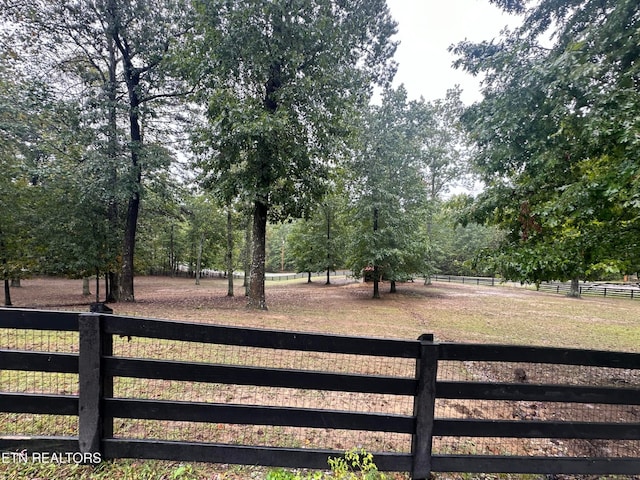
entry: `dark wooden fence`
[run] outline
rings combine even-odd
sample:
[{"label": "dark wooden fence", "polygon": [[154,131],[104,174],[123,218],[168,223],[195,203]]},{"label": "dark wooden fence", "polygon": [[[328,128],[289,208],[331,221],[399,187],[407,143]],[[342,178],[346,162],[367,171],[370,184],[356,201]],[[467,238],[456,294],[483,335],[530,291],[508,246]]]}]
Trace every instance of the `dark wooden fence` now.
[{"label": "dark wooden fence", "polygon": [[[239,444],[121,438],[114,436],[114,418],[202,422],[387,432],[411,435],[410,451],[373,451],[375,462],[381,470],[411,472],[413,479],[427,479],[430,472],[489,472],[567,474],[640,474],[640,354],[548,348],[438,343],[428,334],[415,341],[393,340],[253,329],[106,315],[0,309],[0,329],[79,332],[78,353],[17,350],[0,344],[0,370],[78,373],[78,392],[67,395],[0,391],[0,412],[79,416],[77,436],[21,436],[0,434],[0,451],[99,452],[103,458],[139,458],[326,469],[328,456],[338,456],[344,452],[319,448],[260,446]],[[172,380],[352,393],[382,394],[413,397],[413,412],[403,415],[344,411],[328,408],[305,408],[114,397],[114,377]],[[114,354],[114,340],[122,337],[262,348],[286,351],[319,352],[415,361],[415,375],[411,378],[391,375],[353,374],[284,368],[192,362],[147,358],[124,358]],[[462,402],[499,402],[541,409],[547,404],[587,405],[592,412],[611,406],[623,407],[608,416],[595,416],[593,421],[569,420],[553,417],[487,419],[467,406],[464,415],[447,415],[444,406],[452,405],[461,411]],[[605,455],[596,456],[582,452],[569,456],[508,454],[479,449],[465,453],[455,445],[468,439],[490,439],[498,437],[512,443],[542,439],[606,442]],[[596,368],[605,374],[591,375],[592,385],[558,383],[558,370],[539,369],[548,375],[535,377],[540,364],[560,368]],[[486,366],[478,378],[448,377],[444,370],[452,368],[472,373],[480,364],[509,366],[500,374]],[[453,439],[453,448],[441,447],[446,438]]]},{"label": "dark wooden fence", "polygon": [[[640,282],[621,284],[611,283],[585,282],[579,284],[579,295],[631,299],[629,300],[640,299]],[[430,277],[434,281],[453,283],[459,283],[471,285],[488,285],[493,286],[502,284],[502,279],[493,277],[480,277],[466,276],[444,275],[438,274]],[[571,287],[570,282],[543,282],[536,288],[540,291],[569,295]],[[522,286],[516,282],[508,282],[509,285]],[[532,284],[521,285],[530,288],[535,288]]]},{"label": "dark wooden fence", "polygon": [[500,278],[496,279],[495,277],[462,276],[450,275],[446,275],[436,274],[431,276],[431,280],[436,281],[452,283],[459,283],[473,285],[487,285],[494,286],[500,283]]},{"label": "dark wooden fence", "polygon": [[[621,298],[633,300],[640,299],[640,284],[636,283],[635,284],[593,283],[581,283],[579,286],[579,294],[585,296],[598,296],[612,298]],[[546,282],[539,285],[538,290],[556,293],[569,294],[571,287],[569,283],[563,282]]]}]

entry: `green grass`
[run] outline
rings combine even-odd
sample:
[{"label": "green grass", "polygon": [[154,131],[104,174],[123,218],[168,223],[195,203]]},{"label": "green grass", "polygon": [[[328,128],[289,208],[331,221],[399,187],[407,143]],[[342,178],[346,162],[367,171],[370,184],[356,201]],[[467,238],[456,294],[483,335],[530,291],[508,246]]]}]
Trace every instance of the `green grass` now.
[{"label": "green grass", "polygon": [[224,477],[214,477],[205,465],[184,464],[171,462],[151,461],[120,460],[116,462],[106,461],[96,466],[71,463],[67,464],[51,463],[6,463],[1,465],[0,472],[8,479],[23,480],[56,479],[93,480],[197,480],[207,478],[226,478]]},{"label": "green grass", "polygon": [[[532,345],[627,351],[638,352],[640,348],[640,302],[620,299],[590,298],[574,299],[560,295],[525,291],[514,287],[483,287],[490,291],[511,292],[511,295],[489,295],[463,299],[452,302],[448,300],[433,304],[431,310],[425,313],[428,317],[428,325],[440,339],[451,341]],[[445,295],[447,288],[439,290]]]}]

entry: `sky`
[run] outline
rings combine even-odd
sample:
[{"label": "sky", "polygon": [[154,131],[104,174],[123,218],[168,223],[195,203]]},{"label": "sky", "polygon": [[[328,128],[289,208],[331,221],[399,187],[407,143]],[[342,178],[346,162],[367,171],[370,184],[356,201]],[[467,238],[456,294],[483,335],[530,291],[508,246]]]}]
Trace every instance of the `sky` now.
[{"label": "sky", "polygon": [[500,31],[507,25],[514,26],[518,24],[518,19],[505,13],[485,0],[386,0],[392,15],[398,23],[399,34],[394,38],[400,41],[395,57],[399,65],[394,85],[405,84],[410,99],[417,99],[422,95],[426,101],[444,97],[447,90],[457,84],[463,88],[462,99],[467,105],[481,99],[478,80],[462,71],[454,69],[451,65],[455,58],[447,49],[451,45],[467,39],[473,41],[490,40],[499,36]]}]

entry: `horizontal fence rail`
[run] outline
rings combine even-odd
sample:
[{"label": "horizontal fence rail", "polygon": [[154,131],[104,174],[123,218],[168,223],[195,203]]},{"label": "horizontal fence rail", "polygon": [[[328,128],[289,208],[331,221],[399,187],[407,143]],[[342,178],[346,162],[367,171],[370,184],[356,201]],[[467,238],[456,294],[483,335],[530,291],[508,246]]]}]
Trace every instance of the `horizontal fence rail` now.
[{"label": "horizontal fence rail", "polygon": [[[640,474],[640,354],[569,349],[433,342],[431,334],[410,341],[265,330],[109,315],[0,309],[0,426],[0,450],[7,452],[29,451],[100,453],[103,458],[130,458],[212,462],[325,469],[329,458],[359,444],[367,447],[381,471],[409,471],[414,479],[428,479],[430,472],[585,474]],[[38,422],[40,430],[31,430],[33,415],[54,420]]]},{"label": "horizontal fence rail", "polygon": [[[579,291],[580,295],[589,296],[597,296],[613,298],[623,298],[633,300],[640,299],[640,283],[621,284],[585,283],[579,285]],[[539,284],[538,290],[556,293],[569,294],[571,287],[569,283],[549,282]]]},{"label": "horizontal fence rail", "polygon": [[446,275],[436,274],[430,276],[430,279],[434,281],[453,283],[459,283],[473,285],[488,285],[492,286],[496,285],[500,283],[500,279],[493,277],[478,277],[466,276]]},{"label": "horizontal fence rail", "polygon": [[[635,283],[626,283],[622,284],[610,283],[599,283],[587,282],[579,284],[579,294],[586,296],[595,296],[613,298],[621,298],[633,300],[640,299],[640,282],[636,281]],[[474,285],[494,286],[503,283],[503,279],[492,277],[479,277],[467,276],[445,275],[437,274],[430,277],[433,281]],[[534,287],[541,291],[569,295],[572,285],[568,282],[542,282],[537,287],[527,284],[522,286],[530,288]],[[518,282],[507,282],[511,285],[521,286]]]}]

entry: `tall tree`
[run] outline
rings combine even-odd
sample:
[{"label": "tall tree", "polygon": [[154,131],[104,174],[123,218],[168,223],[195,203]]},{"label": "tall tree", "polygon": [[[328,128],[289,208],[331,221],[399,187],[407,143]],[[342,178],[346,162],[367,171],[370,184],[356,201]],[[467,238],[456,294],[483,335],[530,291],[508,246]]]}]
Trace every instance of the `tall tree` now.
[{"label": "tall tree", "polygon": [[145,108],[150,108],[150,103],[159,99],[179,96],[185,93],[171,78],[166,63],[170,55],[170,48],[187,32],[188,24],[189,8],[185,8],[185,3],[172,0],[147,0],[134,2],[115,0],[107,0],[107,7],[105,13],[107,39],[113,41],[121,58],[122,64],[122,76],[126,89],[128,101],[126,105],[128,114],[130,163],[128,182],[131,186],[126,215],[122,253],[122,274],[120,286],[120,300],[134,301],[134,260],[137,228],[139,215],[144,164],[152,162],[153,156],[146,150],[142,126],[149,117],[145,118]]},{"label": "tall tree", "polygon": [[[135,243],[144,174],[154,160],[154,155],[146,147],[154,133],[153,120],[159,114],[154,108],[159,100],[177,96],[181,89],[168,74],[168,63],[172,49],[188,27],[189,5],[175,0],[70,0],[63,2],[36,1],[32,2],[1,0],[2,19],[12,24],[12,28],[3,30],[3,34],[10,36],[28,70],[34,74],[38,74],[57,87],[59,95],[72,96],[83,102],[87,112],[93,111],[94,126],[104,134],[104,142],[94,146],[111,165],[108,175],[113,185],[120,185],[125,195],[115,192],[110,197],[108,214],[113,225],[119,216],[117,199],[124,197],[126,205],[122,232],[120,300],[134,301],[133,279]],[[123,149],[129,155],[126,163],[119,162],[125,159]]]},{"label": "tall tree", "polygon": [[43,224],[45,217],[41,209],[36,209],[42,170],[49,146],[47,137],[56,138],[56,106],[46,86],[34,79],[26,78],[16,66],[12,56],[6,57],[3,53],[0,57],[0,274],[4,284],[5,305],[11,305],[10,282],[36,270],[38,260],[43,253],[43,237],[38,239],[33,227]]},{"label": "tall tree", "polygon": [[26,190],[28,182],[21,167],[22,150],[25,146],[24,138],[27,128],[28,112],[23,110],[10,99],[17,97],[19,87],[12,79],[3,61],[0,65],[0,199],[0,271],[4,289],[4,305],[11,306],[10,280],[22,269],[18,259],[22,256],[20,246],[25,243],[25,227],[22,215],[26,207],[22,193]]},{"label": "tall tree", "polygon": [[469,142],[460,119],[465,107],[460,97],[462,91],[458,86],[447,91],[445,98],[426,102],[422,100],[413,103],[414,121],[419,133],[415,140],[419,142],[419,157],[429,200],[441,199],[452,187],[464,185],[470,181]]},{"label": "tall tree", "polygon": [[225,265],[225,269],[227,273],[228,286],[227,287],[227,296],[232,297],[234,296],[234,269],[235,263],[234,258],[234,247],[235,243],[234,226],[234,210],[232,205],[229,201],[226,206],[226,242]]},{"label": "tall tree", "polygon": [[352,194],[355,211],[353,239],[354,243],[351,247],[350,267],[356,273],[371,269],[373,284],[373,297],[379,298],[379,281],[384,277],[392,281],[391,290],[395,291],[395,281],[408,279],[412,274],[424,272],[426,256],[426,234],[423,221],[426,193],[419,158],[419,132],[425,131],[422,124],[415,122],[415,103],[408,103],[406,90],[401,86],[397,90],[386,89],[382,98],[382,104],[371,106],[363,126],[361,150],[354,157],[350,165],[352,176],[348,189]]},{"label": "tall tree", "polygon": [[[446,98],[427,102],[422,99],[412,104],[412,122],[417,132],[413,139],[418,143],[420,168],[424,179],[428,204],[425,212],[425,235],[429,244],[428,265],[433,265],[432,256],[441,246],[433,242],[440,237],[433,235],[433,217],[443,196],[450,192],[451,188],[458,186],[467,186],[471,179],[469,156],[469,141],[460,120],[464,107],[460,97],[461,91],[458,86],[447,91]],[[425,284],[431,284],[431,268],[425,271]]]},{"label": "tall tree", "polygon": [[[278,220],[302,215],[326,192],[329,171],[344,146],[350,130],[349,126],[358,109],[369,100],[372,82],[383,83],[391,78],[394,68],[391,59],[396,46],[390,39],[396,28],[384,0],[335,1],[331,0],[277,0],[269,2],[257,2],[246,0],[197,0],[199,19],[196,40],[188,54],[194,61],[193,73],[205,86],[209,124],[211,154],[204,157],[199,166],[213,177],[230,178],[238,187],[239,194],[253,205],[253,243],[250,281],[249,306],[261,309],[267,309],[264,287],[266,226],[268,218]],[[238,154],[227,155],[232,145]]]},{"label": "tall tree", "polygon": [[473,73],[485,73],[484,100],[470,108],[465,115],[465,121],[478,147],[475,162],[488,186],[476,205],[474,216],[500,225],[508,231],[507,242],[494,257],[496,265],[506,277],[521,281],[572,280],[576,294],[578,280],[598,277],[604,272],[626,273],[637,268],[639,252],[635,239],[640,231],[640,130],[636,114],[640,106],[640,49],[637,42],[637,32],[640,27],[640,6],[636,0],[544,0],[540,2],[518,1],[494,2],[525,14],[522,27],[503,36],[498,42],[462,43],[454,49],[461,56],[457,64]]},{"label": "tall tree", "polygon": [[298,272],[306,272],[310,275],[307,282],[311,282],[311,272],[326,271],[326,285],[330,284],[330,272],[344,266],[347,241],[345,216],[347,208],[344,196],[334,193],[327,196],[323,202],[317,205],[310,217],[295,223],[287,239]]}]

